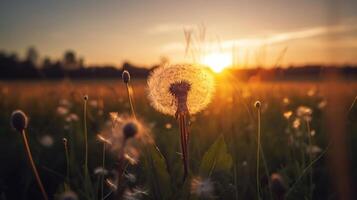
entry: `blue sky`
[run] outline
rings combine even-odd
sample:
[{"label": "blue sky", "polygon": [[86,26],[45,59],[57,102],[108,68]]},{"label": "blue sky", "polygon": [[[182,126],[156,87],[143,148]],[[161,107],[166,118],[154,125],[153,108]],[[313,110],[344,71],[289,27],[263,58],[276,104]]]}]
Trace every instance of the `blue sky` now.
[{"label": "blue sky", "polygon": [[211,52],[218,51],[231,52],[234,47],[236,63],[247,63],[254,65],[257,61],[270,65],[276,61],[282,51],[287,50],[281,62],[286,65],[291,64],[319,63],[330,64],[357,63],[357,1],[351,0],[338,1],[318,0],[277,0],[273,1],[261,0],[190,0],[64,0],[1,0],[0,5],[0,50],[19,52],[21,56],[29,46],[33,45],[39,50],[42,56],[49,56],[54,59],[60,58],[65,50],[72,49],[85,58],[87,64],[121,64],[125,59],[137,64],[150,65],[158,62],[161,56],[167,56],[173,62],[182,62],[190,59],[185,54],[185,44],[184,29],[199,33],[198,26],[203,24],[205,28],[205,40],[204,48]]}]

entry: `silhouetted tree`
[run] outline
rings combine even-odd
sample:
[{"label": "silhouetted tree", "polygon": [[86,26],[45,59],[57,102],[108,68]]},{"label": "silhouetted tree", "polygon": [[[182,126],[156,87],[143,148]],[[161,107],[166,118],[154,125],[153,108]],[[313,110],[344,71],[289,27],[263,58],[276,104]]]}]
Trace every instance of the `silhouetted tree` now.
[{"label": "silhouetted tree", "polygon": [[25,61],[26,61],[30,63],[35,66],[39,65],[38,64],[39,54],[35,47],[33,46],[32,46],[28,48],[26,55],[26,57]]},{"label": "silhouetted tree", "polygon": [[65,70],[74,70],[79,68],[78,62],[77,61],[76,54],[75,52],[71,50],[67,50],[64,54],[63,61],[63,66]]}]

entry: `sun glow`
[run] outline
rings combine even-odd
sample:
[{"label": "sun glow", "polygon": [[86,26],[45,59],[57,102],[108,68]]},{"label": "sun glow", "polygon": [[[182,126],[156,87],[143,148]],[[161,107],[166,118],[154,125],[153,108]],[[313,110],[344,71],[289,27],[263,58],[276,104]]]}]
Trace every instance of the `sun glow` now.
[{"label": "sun glow", "polygon": [[218,73],[222,71],[226,68],[232,65],[232,58],[231,54],[225,53],[212,53],[203,57],[202,62],[202,64],[204,64],[210,67],[214,72]]}]

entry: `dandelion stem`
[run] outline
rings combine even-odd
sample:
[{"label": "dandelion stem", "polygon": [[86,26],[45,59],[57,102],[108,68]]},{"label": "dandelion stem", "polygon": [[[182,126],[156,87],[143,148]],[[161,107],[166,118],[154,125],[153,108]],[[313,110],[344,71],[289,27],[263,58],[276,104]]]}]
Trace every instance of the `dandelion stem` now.
[{"label": "dandelion stem", "polygon": [[133,93],[131,86],[130,87],[129,83],[126,83],[127,95],[129,100],[131,111],[131,112],[135,120],[136,120],[136,115],[133,102],[133,97],[132,93]]},{"label": "dandelion stem", "polygon": [[70,174],[70,166],[69,157],[68,144],[66,139],[64,142],[65,155],[66,159],[66,168],[67,166],[66,175],[66,179],[69,184],[70,178],[69,179]]},{"label": "dandelion stem", "polygon": [[[312,141],[311,134],[310,125],[308,120],[306,120],[307,131],[308,135],[308,139],[310,152],[308,152],[309,154],[309,163],[313,162],[312,161]],[[309,189],[310,195],[310,199],[312,199],[313,195],[313,168],[311,165],[309,172],[310,172],[309,175],[310,175],[309,178],[310,184],[309,182],[310,187]]]},{"label": "dandelion stem", "polygon": [[[106,150],[105,152],[106,147],[106,143],[104,141],[103,143],[102,162],[102,168],[104,171],[105,167],[105,158],[106,154],[105,156]],[[103,200],[104,192],[104,172],[101,177],[101,199]]]},{"label": "dandelion stem", "polygon": [[308,166],[303,169],[301,174],[300,175],[293,184],[287,192],[285,196],[285,198],[287,198],[295,188],[298,183],[309,169],[319,160],[326,154],[328,150],[330,145],[328,145],[324,151],[316,158],[310,162]]},{"label": "dandelion stem", "polygon": [[87,124],[87,99],[85,99],[84,102],[84,132],[85,148],[85,164],[84,162],[85,177],[89,176],[88,175],[88,141]]},{"label": "dandelion stem", "polygon": [[258,199],[260,199],[260,186],[259,177],[260,159],[260,142],[261,126],[261,110],[259,106],[258,108],[258,123],[257,140],[257,144],[256,167],[256,179],[257,195]]},{"label": "dandelion stem", "polygon": [[35,176],[35,178],[40,189],[43,197],[46,200],[48,200],[47,194],[45,190],[39,175],[36,167],[33,160],[31,152],[26,135],[25,130],[22,130],[22,134],[25,147],[25,148],[27,155],[28,158],[34,174]]},{"label": "dandelion stem", "polygon": [[179,114],[178,115],[179,124],[181,139],[181,148],[183,157],[182,158],[183,160],[184,172],[183,180],[184,182],[187,177],[188,173],[188,167],[189,163],[188,156],[188,143],[189,137],[187,125],[187,118],[186,114],[182,113],[181,113]]}]

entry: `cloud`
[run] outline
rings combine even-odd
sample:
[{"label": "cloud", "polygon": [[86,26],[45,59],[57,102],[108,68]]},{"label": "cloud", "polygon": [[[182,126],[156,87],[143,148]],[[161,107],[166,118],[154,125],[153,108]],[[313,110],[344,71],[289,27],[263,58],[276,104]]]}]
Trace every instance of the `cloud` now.
[{"label": "cloud", "polygon": [[[330,34],[344,33],[357,30],[357,25],[353,24],[345,25],[325,26],[309,28],[301,30],[294,31],[275,34],[263,37],[241,38],[230,40],[225,40],[220,42],[210,43],[204,44],[208,47],[214,47],[214,46],[225,49],[230,49],[234,46],[243,47],[258,47],[264,45],[272,45],[289,41],[309,38],[323,36]],[[182,42],[174,42],[163,45],[161,48],[164,51],[184,51],[185,48],[184,41]]]}]

